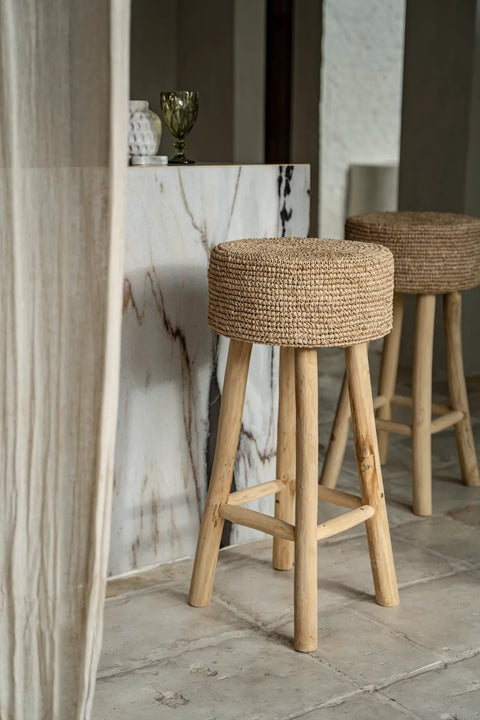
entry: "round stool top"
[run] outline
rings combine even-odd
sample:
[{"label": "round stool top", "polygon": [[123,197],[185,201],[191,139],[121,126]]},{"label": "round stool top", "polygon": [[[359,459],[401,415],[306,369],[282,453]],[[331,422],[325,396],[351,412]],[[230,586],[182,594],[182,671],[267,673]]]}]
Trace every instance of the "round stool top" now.
[{"label": "round stool top", "polygon": [[393,272],[393,257],[388,249],[377,245],[334,240],[291,238],[247,239],[222,243],[213,249],[209,269],[209,301],[208,318],[210,327],[219,334],[254,343],[299,347],[337,346],[344,347],[381,337],[390,331],[392,324]]},{"label": "round stool top", "polygon": [[346,238],[350,240],[377,243],[387,246],[393,252],[395,263],[395,288],[397,292],[420,294],[436,294],[464,290],[480,284],[480,219],[459,214],[449,213],[399,211],[395,212],[377,212],[354,216],[347,219],[345,229]]}]

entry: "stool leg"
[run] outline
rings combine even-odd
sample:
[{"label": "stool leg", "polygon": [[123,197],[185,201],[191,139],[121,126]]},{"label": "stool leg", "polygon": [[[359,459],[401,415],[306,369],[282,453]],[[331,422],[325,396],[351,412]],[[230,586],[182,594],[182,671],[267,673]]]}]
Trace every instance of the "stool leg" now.
[{"label": "stool leg", "polygon": [[[296,426],[295,403],[295,353],[293,348],[281,347],[280,352],[279,381],[279,396],[277,442],[276,478],[284,481],[285,485],[275,498],[275,517],[293,525],[295,520],[295,448]],[[273,543],[273,567],[278,570],[287,570],[292,568],[294,543],[274,536]]]},{"label": "stool leg", "polygon": [[435,295],[417,295],[417,303],[412,384],[413,407],[412,442],[413,468],[413,513],[428,517],[432,512],[431,440],[432,405],[432,370],[435,309]]},{"label": "stool leg", "polygon": [[[391,399],[395,392],[396,381],[398,368],[400,344],[403,320],[404,306],[404,295],[395,292],[393,302],[393,326],[390,334],[385,337],[384,342],[380,371],[378,394],[386,398],[385,404],[377,410],[377,417],[381,419],[391,420]],[[378,440],[380,459],[382,465],[386,463],[388,454],[389,436],[389,432],[385,430],[378,430]]]},{"label": "stool leg", "polygon": [[238,445],[251,350],[252,344],[232,339],[230,342],[222,396],[215,455],[209,487],[200,527],[189,595],[189,604],[196,607],[207,606],[210,602],[224,520],[219,514],[219,508],[227,502],[231,487],[234,466]]},{"label": "stool leg", "polygon": [[339,477],[347,443],[349,430],[349,400],[346,376],[344,376],[340,395],[328,446],[325,457],[320,478],[320,484],[325,487],[335,489]]},{"label": "stool leg", "polygon": [[376,513],[365,522],[377,603],[384,606],[393,606],[398,604],[399,600],[382,478],[371,390],[367,348],[366,342],[346,348],[345,353],[355,446],[360,483],[362,502],[373,507]]},{"label": "stool leg", "polygon": [[457,446],[463,480],[466,485],[473,486],[480,485],[479,473],[469,411],[462,356],[461,311],[461,295],[458,291],[444,295],[444,320],[446,343],[447,366],[449,390],[451,406],[453,410],[459,410],[464,413],[464,418],[455,425]]},{"label": "stool leg", "polygon": [[318,398],[317,353],[316,349],[306,348],[295,348],[296,441],[296,497],[294,603],[294,648],[305,653],[316,649],[318,644],[317,577],[318,464]]}]

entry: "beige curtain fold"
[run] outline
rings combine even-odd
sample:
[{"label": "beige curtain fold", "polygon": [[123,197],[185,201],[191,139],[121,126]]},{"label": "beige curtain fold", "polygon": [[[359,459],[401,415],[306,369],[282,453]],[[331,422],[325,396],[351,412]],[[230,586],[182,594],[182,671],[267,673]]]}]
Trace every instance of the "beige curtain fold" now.
[{"label": "beige curtain fold", "polygon": [[89,718],[102,635],[102,619],[109,534],[119,363],[128,83],[129,1],[119,0],[0,0],[0,720],[72,720]]}]

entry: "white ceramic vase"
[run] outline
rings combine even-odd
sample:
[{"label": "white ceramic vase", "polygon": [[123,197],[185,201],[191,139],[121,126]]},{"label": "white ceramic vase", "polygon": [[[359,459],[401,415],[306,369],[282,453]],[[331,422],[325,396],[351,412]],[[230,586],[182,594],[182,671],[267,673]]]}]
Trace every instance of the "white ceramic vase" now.
[{"label": "white ceramic vase", "polygon": [[141,100],[129,101],[128,145],[130,157],[145,156],[153,156],[157,153],[160,143],[162,131],[162,125],[159,116],[149,109],[149,105],[148,101]]}]

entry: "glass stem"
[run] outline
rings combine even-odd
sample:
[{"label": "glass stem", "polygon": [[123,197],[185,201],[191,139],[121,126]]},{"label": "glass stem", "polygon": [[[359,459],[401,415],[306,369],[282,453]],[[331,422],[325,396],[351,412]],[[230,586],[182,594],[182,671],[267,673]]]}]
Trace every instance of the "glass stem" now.
[{"label": "glass stem", "polygon": [[182,139],[178,139],[180,140],[176,140],[173,144],[177,154],[179,155],[183,155],[184,145],[185,147],[185,141]]}]

